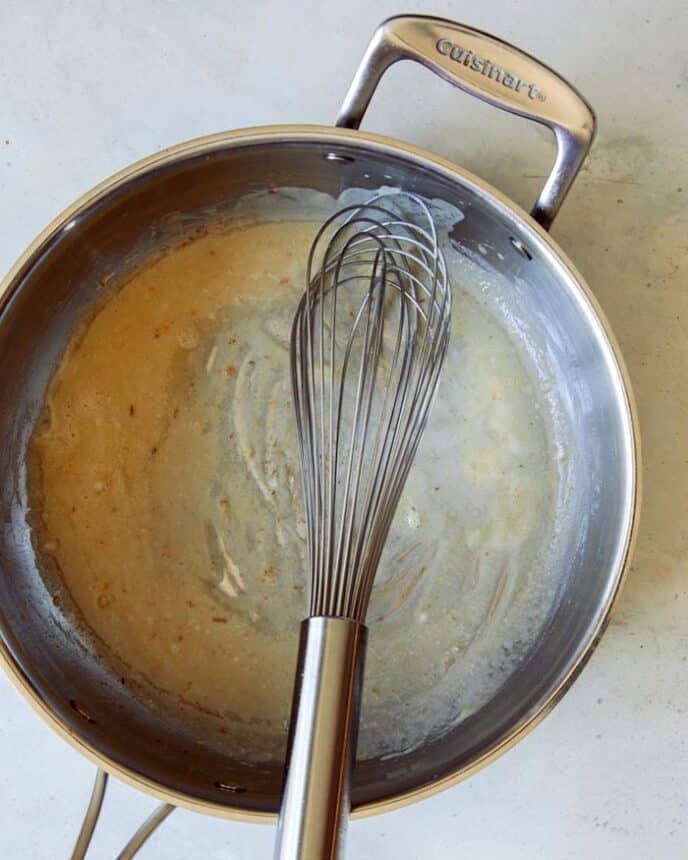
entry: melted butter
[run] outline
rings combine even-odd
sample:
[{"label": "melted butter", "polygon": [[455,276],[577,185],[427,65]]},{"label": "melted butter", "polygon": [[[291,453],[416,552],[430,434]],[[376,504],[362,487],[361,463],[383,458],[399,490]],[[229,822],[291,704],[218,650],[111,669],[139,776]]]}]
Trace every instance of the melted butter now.
[{"label": "melted butter", "polygon": [[[305,281],[304,266],[317,223],[286,221],[212,233],[177,249],[137,273],[105,302],[75,337],[51,383],[42,420],[32,440],[34,504],[40,519],[35,538],[41,551],[55,562],[78,610],[79,620],[144,683],[203,712],[223,728],[223,743],[237,755],[258,761],[281,755],[288,718],[299,623],[306,612],[305,531],[289,372],[288,340],[292,316]],[[462,281],[476,276],[464,259],[456,285],[452,343],[429,426],[398,509],[379,572],[369,614],[371,628],[359,756],[386,754],[414,746],[480,707],[500,686],[540,628],[552,603],[556,583],[550,564],[560,494],[548,408],[521,350],[481,300],[462,290]]]}]

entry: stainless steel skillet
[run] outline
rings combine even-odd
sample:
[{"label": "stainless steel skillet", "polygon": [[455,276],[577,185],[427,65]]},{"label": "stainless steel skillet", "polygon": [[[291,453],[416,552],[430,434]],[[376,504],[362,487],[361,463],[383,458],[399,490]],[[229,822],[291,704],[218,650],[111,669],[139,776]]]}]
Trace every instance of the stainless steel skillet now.
[{"label": "stainless steel skillet", "polygon": [[[560,382],[576,452],[578,527],[570,536],[570,563],[551,619],[527,657],[490,702],[442,738],[396,757],[360,762],[355,773],[354,802],[358,814],[380,812],[441,789],[479,769],[522,737],[561,697],[592,652],[607,621],[627,565],[638,515],[638,427],[627,377],[611,331],[583,279],[547,232],[589,148],[594,132],[594,116],[584,100],[552,70],[512,46],[464,26],[433,18],[404,16],[387,21],[375,32],[334,127],[291,125],[239,130],[196,139],[145,159],[94,188],[58,218],[31,245],[3,281],[0,296],[0,500],[0,655],[6,670],[31,703],[56,730],[103,768],[166,800],[200,811],[249,819],[269,819],[278,809],[282,762],[254,768],[196,743],[192,720],[164,721],[135,690],[125,687],[97,653],[83,648],[46,586],[32,541],[26,482],[26,448],[50,378],[71,333],[102,295],[98,286],[111,269],[126,265],[132,248],[157,250],[164,221],[172,212],[190,215],[226,205],[255,190],[299,186],[336,194],[349,187],[372,189],[393,184],[426,197],[445,200],[467,214],[455,228],[455,240],[466,248],[487,247],[486,265],[513,283],[515,302],[524,321],[540,329]],[[551,127],[557,142],[557,160],[530,216],[485,182],[441,158],[404,143],[357,130],[383,70],[402,58],[419,62],[455,86],[494,105]]]}]

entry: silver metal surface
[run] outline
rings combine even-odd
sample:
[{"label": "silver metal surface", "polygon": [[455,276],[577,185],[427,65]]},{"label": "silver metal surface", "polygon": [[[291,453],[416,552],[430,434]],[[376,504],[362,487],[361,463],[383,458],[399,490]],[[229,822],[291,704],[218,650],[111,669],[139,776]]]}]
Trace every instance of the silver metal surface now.
[{"label": "silver metal surface", "polygon": [[350,793],[360,707],[367,630],[363,624],[344,618],[313,617],[303,621],[290,729],[284,790],[274,860],[333,860],[343,856],[345,831],[350,809]]},{"label": "silver metal surface", "polygon": [[117,857],[116,860],[133,860],[143,846],[159,827],[169,816],[176,808],[173,804],[163,803],[158,806],[148,817],[137,830]]},{"label": "silver metal surface", "polygon": [[[69,860],[86,860],[91,842],[100,817],[109,779],[107,772],[99,767],[96,771],[96,775],[90,799],[74,849]],[[117,856],[116,860],[132,860],[150,837],[176,807],[168,803],[163,803],[146,819],[129,840],[123,850]]]},{"label": "silver metal surface", "polygon": [[88,851],[100,814],[107,786],[108,774],[98,767],[96,774],[91,796],[75,846],[69,860],[84,860],[87,856]]},{"label": "silver metal surface", "polygon": [[364,55],[336,120],[336,125],[351,128],[358,128],[381,77],[391,65],[401,60],[412,60],[420,63],[451,84],[499,108],[545,125],[551,129],[557,140],[557,154],[554,166],[531,212],[532,217],[546,229],[550,227],[589,150],[595,131],[595,116],[589,105],[571,85],[543,63],[510,44],[483,32],[458,23],[435,17],[402,15],[385,20],[377,29]]},{"label": "silver metal surface", "polygon": [[374,196],[363,204],[346,207],[329,218],[315,237],[308,259],[306,290],[295,315],[291,337],[291,367],[306,515],[310,577],[310,615],[317,617],[306,621],[292,715],[292,742],[287,755],[286,776],[275,857],[279,860],[321,860],[343,856],[343,838],[350,809],[351,774],[358,724],[364,648],[359,647],[375,574],[399,499],[425,427],[448,344],[451,313],[451,289],[431,212],[419,197],[398,192]]},{"label": "silver metal surface", "polygon": [[206,812],[255,821],[275,820],[282,783],[283,761],[252,768],[221,748],[198,745],[195,719],[181,706],[170,713],[151,707],[146,697],[122,684],[111,656],[94,646],[87,647],[70,617],[68,600],[59,608],[53,600],[60,588],[34,548],[27,481],[27,445],[52,374],[74,330],[117,283],[111,272],[122,274],[185,236],[186,225],[198,225],[253,191],[309,187],[335,196],[349,188],[396,187],[455,206],[467,216],[452,228],[452,241],[489,271],[512,283],[514,323],[538,328],[561,393],[562,415],[576,452],[573,530],[567,536],[571,551],[549,621],[519,667],[489,702],[439,739],[386,758],[357,761],[352,788],[353,815],[381,812],[436,792],[485,766],[530,731],[561,698],[594,650],[618,594],[631,551],[639,511],[638,426],[627,377],[615,339],[589,288],[559,246],[519,207],[481,179],[442,158],[402,142],[344,128],[292,125],[227,132],[194,140],[153,155],[111,177],[63,212],[30,246],[0,284],[0,504],[4,521],[0,534],[0,659],[6,672],[40,715],[77,749],[118,777],[171,803]]},{"label": "silver metal surface", "polygon": [[451,310],[451,289],[430,210],[418,197],[400,193],[373,196],[365,205],[348,207],[334,214],[318,232],[308,259],[307,288],[296,313],[291,337],[291,367],[305,504],[310,571],[310,615],[330,615],[364,621],[377,568],[394,513],[424,429],[448,345]]}]

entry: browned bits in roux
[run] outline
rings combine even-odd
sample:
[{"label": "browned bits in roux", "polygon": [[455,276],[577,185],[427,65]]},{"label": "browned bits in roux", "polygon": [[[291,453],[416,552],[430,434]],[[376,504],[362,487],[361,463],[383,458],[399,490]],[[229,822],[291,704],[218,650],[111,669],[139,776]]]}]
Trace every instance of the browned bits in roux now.
[{"label": "browned bits in roux", "polygon": [[113,603],[115,598],[112,594],[108,593],[102,593],[98,595],[96,602],[99,609],[106,609]]}]

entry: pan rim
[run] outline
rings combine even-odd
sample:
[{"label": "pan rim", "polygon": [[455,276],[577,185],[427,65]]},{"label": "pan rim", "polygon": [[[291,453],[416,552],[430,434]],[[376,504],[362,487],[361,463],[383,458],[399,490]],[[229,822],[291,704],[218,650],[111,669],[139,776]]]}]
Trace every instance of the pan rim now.
[{"label": "pan rim", "polygon": [[[94,204],[131,182],[175,162],[228,149],[260,144],[309,143],[357,146],[422,166],[485,197],[503,219],[529,234],[529,238],[565,279],[605,348],[609,366],[614,372],[615,386],[624,420],[624,439],[628,481],[624,506],[623,529],[618,538],[614,562],[610,567],[604,601],[559,678],[554,678],[547,697],[467,765],[437,780],[354,807],[353,817],[362,817],[399,808],[448,788],[478,771],[506,752],[541,722],[566,693],[593,654],[608,623],[610,614],[623,585],[636,539],[640,508],[640,441],[637,411],[628,374],[616,339],[590,288],[557,243],[519,206],[488,183],[451,162],[422,149],[381,135],[355,130],[315,125],[272,125],[222,132],[189,140],[141,159],[111,176],[80,197],[52,221],[25,250],[0,283],[0,326],[6,307],[33,263],[66,231],[72,229]],[[198,812],[246,821],[270,823],[276,821],[276,813],[238,808],[198,798],[160,784],[106,756],[60,719],[42,698],[0,635],[0,666],[36,712],[68,743],[100,767],[132,786],[166,802]]]}]

